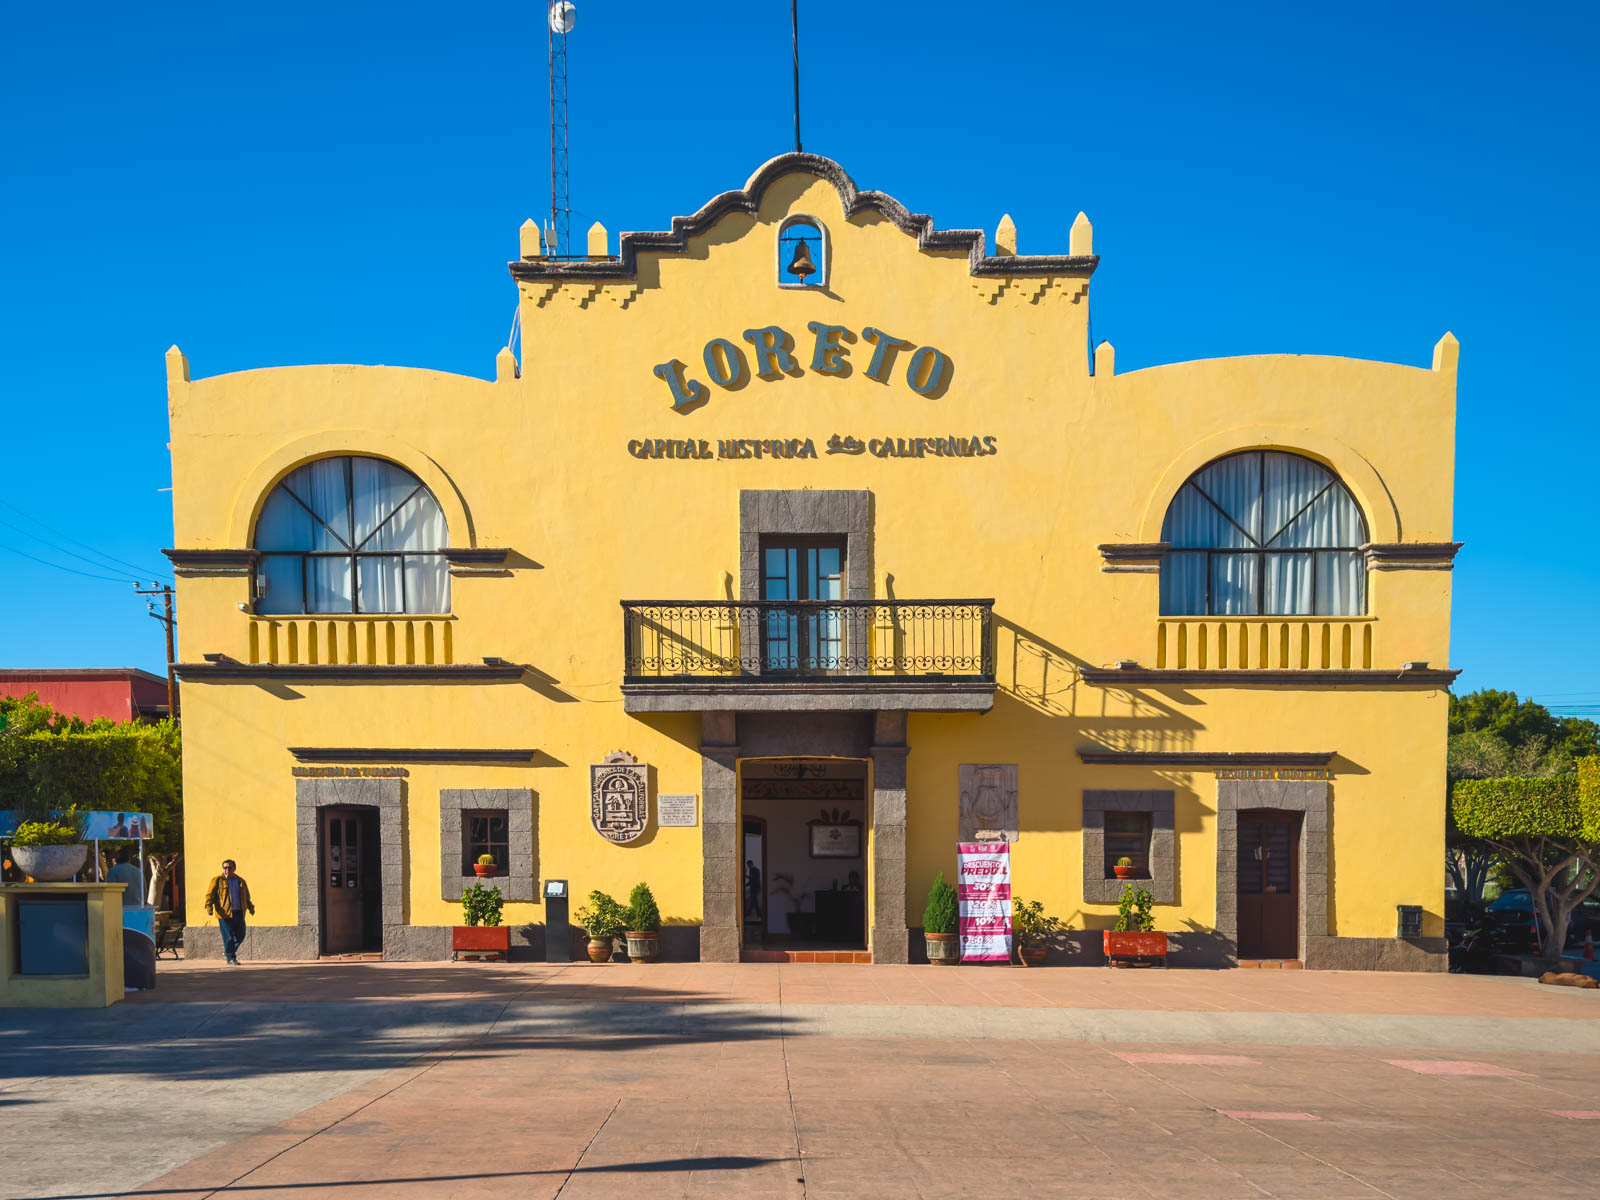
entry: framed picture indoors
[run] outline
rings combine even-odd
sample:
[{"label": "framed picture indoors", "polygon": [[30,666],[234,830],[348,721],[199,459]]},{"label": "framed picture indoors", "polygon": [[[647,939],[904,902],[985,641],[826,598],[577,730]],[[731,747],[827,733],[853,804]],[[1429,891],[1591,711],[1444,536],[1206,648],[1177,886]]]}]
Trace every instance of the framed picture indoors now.
[{"label": "framed picture indoors", "polygon": [[824,809],[820,818],[808,822],[810,833],[810,857],[815,858],[861,858],[862,821],[850,817],[848,810]]}]

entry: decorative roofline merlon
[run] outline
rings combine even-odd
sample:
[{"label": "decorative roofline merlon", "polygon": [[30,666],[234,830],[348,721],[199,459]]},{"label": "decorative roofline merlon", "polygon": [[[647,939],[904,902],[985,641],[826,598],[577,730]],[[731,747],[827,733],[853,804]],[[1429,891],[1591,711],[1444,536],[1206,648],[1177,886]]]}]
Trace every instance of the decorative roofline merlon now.
[{"label": "decorative roofline merlon", "polygon": [[511,275],[519,281],[599,281],[636,279],[638,253],[686,254],[689,238],[704,234],[726,215],[738,212],[756,216],[766,188],[785,175],[808,172],[832,184],[839,193],[846,219],[868,210],[877,212],[905,233],[917,237],[919,249],[927,251],[966,251],[973,276],[1058,275],[1091,276],[1099,261],[1094,254],[1040,255],[987,255],[982,230],[937,230],[930,215],[913,213],[895,199],[879,191],[859,191],[852,179],[837,162],[815,154],[792,152],[771,159],[753,174],[744,188],[719,194],[690,217],[673,217],[671,231],[622,233],[616,258],[602,261],[566,260],[549,258],[527,259],[508,263]]}]

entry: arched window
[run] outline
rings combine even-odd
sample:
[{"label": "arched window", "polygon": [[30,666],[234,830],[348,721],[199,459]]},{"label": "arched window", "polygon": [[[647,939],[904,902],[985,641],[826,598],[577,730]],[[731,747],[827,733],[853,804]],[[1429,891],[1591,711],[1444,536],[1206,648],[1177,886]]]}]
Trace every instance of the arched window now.
[{"label": "arched window", "polygon": [[1363,515],[1348,489],[1322,465],[1297,455],[1273,451],[1249,451],[1217,459],[1192,476],[1176,494],[1163,521],[1162,540],[1171,545],[1161,564],[1160,610],[1163,615],[1358,615],[1366,611],[1364,556],[1358,548],[1368,540]]},{"label": "arched window", "polygon": [[442,552],[448,545],[448,530],[439,504],[416,476],[389,461],[364,456],[319,459],[297,469],[273,488],[258,519],[254,546],[261,552],[257,611],[264,613],[445,613],[449,611],[449,568]]},{"label": "arched window", "polygon": [[789,217],[780,227],[777,244],[778,256],[777,266],[779,285],[786,287],[827,287],[829,250],[825,230],[815,219],[805,216]]}]

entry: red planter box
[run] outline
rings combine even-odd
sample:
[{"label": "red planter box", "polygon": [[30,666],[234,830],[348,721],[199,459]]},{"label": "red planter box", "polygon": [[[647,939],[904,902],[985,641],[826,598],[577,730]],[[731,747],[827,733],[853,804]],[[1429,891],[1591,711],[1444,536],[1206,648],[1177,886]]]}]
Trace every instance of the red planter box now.
[{"label": "red planter box", "polygon": [[1108,960],[1119,958],[1160,958],[1164,967],[1168,948],[1167,934],[1163,932],[1141,932],[1133,931],[1121,932],[1106,929],[1103,933],[1104,952]]},{"label": "red planter box", "polygon": [[503,955],[508,954],[510,927],[505,925],[491,927],[483,926],[457,926],[452,929],[452,949],[457,952],[489,953],[497,952]]}]

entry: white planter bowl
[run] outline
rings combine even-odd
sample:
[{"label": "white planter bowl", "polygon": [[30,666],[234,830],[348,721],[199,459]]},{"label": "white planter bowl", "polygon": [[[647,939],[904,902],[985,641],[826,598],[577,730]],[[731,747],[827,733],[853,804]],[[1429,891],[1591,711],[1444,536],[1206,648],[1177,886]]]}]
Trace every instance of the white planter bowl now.
[{"label": "white planter bowl", "polygon": [[85,843],[45,846],[11,846],[11,857],[18,868],[37,882],[60,882],[70,880],[83,869],[89,848]]}]

